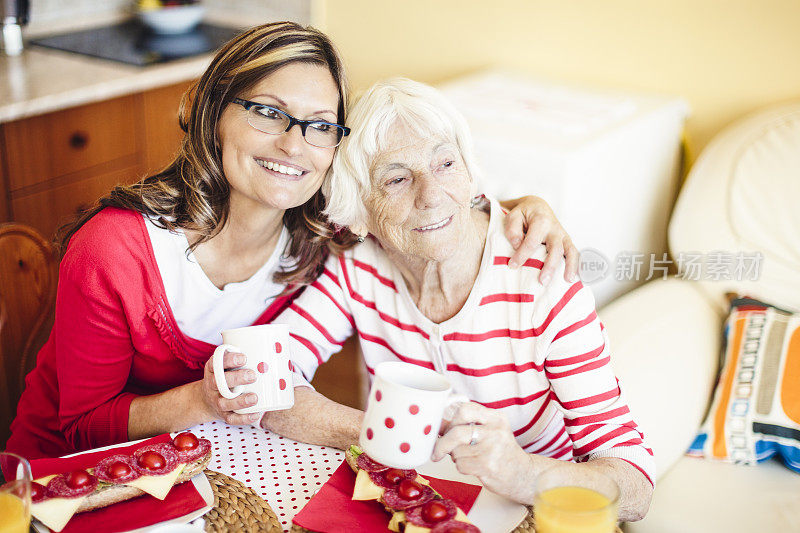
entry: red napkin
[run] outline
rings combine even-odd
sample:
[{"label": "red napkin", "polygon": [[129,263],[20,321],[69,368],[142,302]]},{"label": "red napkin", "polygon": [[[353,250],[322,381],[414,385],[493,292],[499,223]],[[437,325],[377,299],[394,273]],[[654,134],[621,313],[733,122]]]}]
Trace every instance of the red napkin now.
[{"label": "red napkin", "polygon": [[[185,515],[205,506],[205,502],[191,481],[174,487],[163,501],[149,495],[145,495],[99,509],[74,515],[62,531],[64,533],[96,532],[100,531],[115,533],[152,525]],[[165,434],[128,446],[121,446],[101,451],[87,452],[73,457],[31,460],[32,475],[34,479],[77,469],[94,467],[101,458],[120,453],[131,453],[140,447],[149,444],[171,441],[170,435]]]},{"label": "red napkin", "polygon": [[[391,518],[382,505],[376,501],[355,501],[351,499],[355,482],[355,475],[344,461],[328,481],[294,518],[293,522],[299,526],[312,531],[324,533],[350,533],[354,531],[384,533],[391,533],[387,526]],[[481,490],[480,486],[425,476],[435,490],[444,497],[453,500],[466,514],[471,509]]]}]

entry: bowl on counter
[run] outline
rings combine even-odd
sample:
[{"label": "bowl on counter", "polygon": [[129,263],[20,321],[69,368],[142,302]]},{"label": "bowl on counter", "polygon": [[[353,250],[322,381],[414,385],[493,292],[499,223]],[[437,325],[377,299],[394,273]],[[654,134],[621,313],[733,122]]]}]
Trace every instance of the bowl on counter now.
[{"label": "bowl on counter", "polygon": [[156,9],[138,11],[138,15],[141,22],[154,33],[162,35],[174,35],[188,32],[195,28],[201,21],[205,12],[205,7],[198,4],[189,5],[169,6]]}]

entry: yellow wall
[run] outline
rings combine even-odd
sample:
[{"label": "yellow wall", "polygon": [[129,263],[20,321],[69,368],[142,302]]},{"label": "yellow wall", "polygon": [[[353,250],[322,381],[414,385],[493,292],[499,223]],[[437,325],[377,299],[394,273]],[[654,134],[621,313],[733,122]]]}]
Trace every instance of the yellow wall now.
[{"label": "yellow wall", "polygon": [[800,0],[370,0],[317,0],[315,22],[331,36],[344,54],[354,89],[363,89],[373,81],[393,75],[403,75],[433,84],[486,66],[509,67],[552,79],[614,87],[640,89],[684,96],[694,110],[687,126],[691,152],[698,152],[718,130],[739,116],[770,103],[800,98]]}]

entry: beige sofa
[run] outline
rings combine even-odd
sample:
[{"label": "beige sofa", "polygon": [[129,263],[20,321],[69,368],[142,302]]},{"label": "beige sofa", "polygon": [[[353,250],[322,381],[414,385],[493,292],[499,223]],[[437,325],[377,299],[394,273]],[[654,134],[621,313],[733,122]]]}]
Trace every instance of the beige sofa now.
[{"label": "beige sofa", "polygon": [[615,357],[613,361],[634,412],[656,454],[658,481],[651,508],[645,520],[624,526],[629,533],[771,533],[800,531],[800,476],[775,459],[754,467],[724,464],[683,456],[705,415],[715,384],[728,292],[745,294],[791,311],[800,311],[800,103],[772,108],[749,117],[728,128],[708,146],[694,166],[682,190],[669,225],[669,243],[673,259],[681,252],[760,251],[764,256],[758,281],[693,281],[679,278],[651,281],[600,310],[609,332]]}]

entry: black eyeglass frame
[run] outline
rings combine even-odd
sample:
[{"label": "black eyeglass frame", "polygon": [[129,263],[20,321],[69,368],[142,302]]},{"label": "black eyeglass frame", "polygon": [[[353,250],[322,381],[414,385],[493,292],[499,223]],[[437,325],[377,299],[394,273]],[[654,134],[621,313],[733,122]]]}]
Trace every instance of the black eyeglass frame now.
[{"label": "black eyeglass frame", "polygon": [[349,135],[351,130],[347,127],[342,125],[321,120],[300,120],[285,112],[272,106],[239,98],[233,98],[231,102],[240,105],[249,112],[251,108],[256,107],[266,108],[276,112],[284,116],[289,119],[289,123],[283,132],[277,133],[264,132],[255,127],[253,128],[271,135],[279,135],[288,132],[295,124],[300,126],[302,135],[305,141],[313,146],[321,147],[308,141],[306,134],[306,130],[309,125],[316,124],[323,124],[338,128],[342,133],[337,143],[332,146],[323,146],[320,148],[334,148],[339,145],[344,137]]}]

